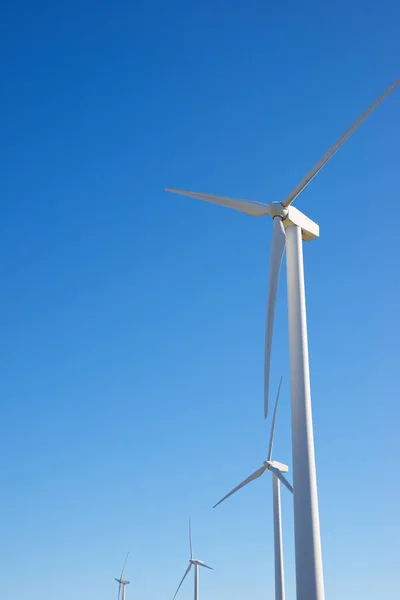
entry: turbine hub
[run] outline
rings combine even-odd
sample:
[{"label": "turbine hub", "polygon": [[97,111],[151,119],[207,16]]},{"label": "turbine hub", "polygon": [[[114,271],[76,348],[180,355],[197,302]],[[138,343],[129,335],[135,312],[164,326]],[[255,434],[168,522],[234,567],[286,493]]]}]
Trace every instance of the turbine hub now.
[{"label": "turbine hub", "polygon": [[283,221],[287,216],[289,211],[279,202],[275,202],[268,205],[269,211],[270,216],[274,219],[275,218],[281,218]]}]

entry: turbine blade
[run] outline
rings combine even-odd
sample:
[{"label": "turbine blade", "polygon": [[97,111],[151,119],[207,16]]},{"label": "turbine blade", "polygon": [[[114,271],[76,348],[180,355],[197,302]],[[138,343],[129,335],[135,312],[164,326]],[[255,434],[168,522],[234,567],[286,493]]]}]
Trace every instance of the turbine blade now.
[{"label": "turbine blade", "polygon": [[274,411],[272,420],[270,438],[268,456],[267,460],[270,461],[272,456],[273,443],[274,439],[274,433],[276,417],[278,404],[280,393],[283,377],[284,376],[281,376],[276,399]]},{"label": "turbine blade", "polygon": [[178,194],[201,200],[221,206],[233,209],[254,217],[258,217],[268,215],[270,212],[269,206],[255,201],[234,199],[226,197],[209,194],[200,193],[177,189],[165,188],[167,192]]},{"label": "turbine blade", "polygon": [[273,221],[273,228],[271,244],[270,261],[269,278],[267,304],[265,343],[264,381],[264,416],[267,417],[268,411],[269,379],[270,375],[270,365],[273,330],[275,309],[279,279],[281,265],[286,243],[286,236],[283,224],[281,219],[277,217]]},{"label": "turbine blade", "polygon": [[190,558],[193,559],[192,539],[191,530],[191,522],[189,517],[189,534],[190,552]]},{"label": "turbine blade", "polygon": [[219,501],[213,508],[214,508],[220,504],[225,500],[232,495],[237,491],[249,483],[262,475],[268,467],[268,465],[264,464],[261,468],[256,471],[245,480],[237,486]]},{"label": "turbine blade", "polygon": [[269,464],[269,469],[285,486],[293,495],[293,488],[291,485],[284,476],[279,469],[276,468],[270,465]]},{"label": "turbine blade", "polygon": [[211,570],[213,570],[213,568],[209,566],[204,563],[199,563],[199,566],[201,566]]},{"label": "turbine blade", "polygon": [[120,599],[121,588],[121,584],[119,581],[118,596],[118,600]]},{"label": "turbine blade", "polygon": [[123,567],[121,573],[120,579],[122,580],[123,576],[123,575],[127,561],[128,557],[130,553],[130,551],[128,551],[126,555],[125,560],[123,564]]},{"label": "turbine blade", "polygon": [[173,600],[175,600],[175,598],[184,580],[189,572],[191,568],[192,564],[190,563],[184,574],[184,575],[181,580],[173,598]]},{"label": "turbine blade", "polygon": [[312,180],[324,166],[357,129],[379,105],[400,83],[400,77],[359,117],[331,147],[312,168],[305,176],[302,180],[282,202],[283,206],[288,207]]}]

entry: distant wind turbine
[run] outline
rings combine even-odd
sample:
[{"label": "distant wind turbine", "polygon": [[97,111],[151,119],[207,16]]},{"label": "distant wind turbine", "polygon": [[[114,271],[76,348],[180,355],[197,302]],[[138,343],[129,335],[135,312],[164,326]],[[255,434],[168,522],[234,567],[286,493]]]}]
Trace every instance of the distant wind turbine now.
[{"label": "distant wind turbine", "polygon": [[[319,226],[296,208],[292,204],[319,172],[365,120],[400,83],[398,78],[339,138],[317,162],[283,201],[267,204],[246,200],[239,200],[221,196],[174,189],[165,190],[229,208],[254,217],[270,216],[273,220],[267,305],[264,369],[264,412],[267,417],[273,325],[281,263],[286,246],[287,295],[288,299],[290,365],[292,406],[292,458],[295,493],[294,498],[294,522],[297,600],[325,600],[317,488],[312,415],[308,345],[302,241],[310,241],[319,237]],[[343,217],[359,223],[361,205],[356,201],[340,207]]]},{"label": "distant wind turbine", "polygon": [[174,600],[184,580],[193,566],[194,568],[194,600],[198,600],[199,596],[199,578],[198,567],[204,567],[213,571],[212,567],[207,566],[203,561],[193,558],[192,538],[191,533],[191,524],[189,519],[189,536],[190,554],[189,565],[186,570],[181,580],[173,598]]},{"label": "distant wind turbine", "polygon": [[275,423],[282,381],[281,377],[276,399],[271,428],[268,455],[267,461],[264,462],[262,467],[256,471],[245,480],[237,486],[217,503],[214,508],[237,491],[252,481],[258,478],[268,469],[272,474],[273,496],[274,545],[275,561],[275,600],[285,600],[284,572],[283,557],[282,526],[281,508],[280,481],[293,493],[293,488],[283,475],[288,469],[287,465],[272,460],[272,455],[274,436]]},{"label": "distant wind turbine", "polygon": [[[129,551],[125,558],[120,577],[118,578],[113,578],[119,583],[118,594],[118,600],[126,600],[126,585],[130,584],[130,581],[126,580],[123,579],[123,576],[126,564],[129,555]],[[121,593],[122,590],[122,595]]]}]

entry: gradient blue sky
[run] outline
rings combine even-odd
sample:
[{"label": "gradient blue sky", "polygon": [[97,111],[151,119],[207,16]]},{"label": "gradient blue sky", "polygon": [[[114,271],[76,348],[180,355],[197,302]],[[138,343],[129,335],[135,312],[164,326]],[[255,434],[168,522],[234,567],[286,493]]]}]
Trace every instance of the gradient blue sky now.
[{"label": "gradient blue sky", "polygon": [[[4,2],[0,29],[1,94],[0,265],[3,292],[0,302],[2,418],[0,422],[1,492],[0,597],[32,600],[115,599],[115,581],[127,549],[132,550],[125,574],[132,580],[127,598],[170,600],[188,560],[187,519],[192,516],[195,554],[216,568],[201,574],[202,598],[261,599],[273,596],[271,485],[268,474],[215,511],[210,506],[266,459],[269,424],[262,419],[262,365],[270,223],[163,193],[165,185],[268,201],[281,199],[346,127],[399,75],[399,2],[341,1],[329,5],[319,2],[120,2]],[[296,205],[321,224],[321,238],[305,247],[312,386],[323,549],[327,598],[379,600],[399,588],[399,384],[399,239],[396,219],[399,187],[400,94],[398,89],[359,130],[299,199]],[[287,327],[285,281],[282,277],[278,301],[272,371],[273,388],[285,376],[277,427],[275,459],[291,463]],[[291,499],[283,493],[288,598],[294,598],[293,529]],[[181,600],[192,598],[192,584],[182,587]]]}]

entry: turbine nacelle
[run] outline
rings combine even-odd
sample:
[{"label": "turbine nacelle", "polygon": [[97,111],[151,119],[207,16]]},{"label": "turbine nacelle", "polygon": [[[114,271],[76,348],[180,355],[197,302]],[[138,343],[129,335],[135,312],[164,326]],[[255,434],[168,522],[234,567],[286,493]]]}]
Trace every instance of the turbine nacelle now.
[{"label": "turbine nacelle", "polygon": [[287,473],[289,470],[288,466],[284,464],[277,461],[265,461],[264,463],[265,464],[268,470],[271,467],[278,470],[282,473]]},{"label": "turbine nacelle", "polygon": [[303,241],[310,241],[319,237],[319,225],[311,220],[311,219],[292,205],[286,207],[280,202],[274,202],[266,206],[266,211],[268,208],[268,213],[273,219],[277,218],[281,218],[285,228],[295,225],[301,228]]},{"label": "turbine nacelle", "polygon": [[313,221],[303,213],[294,206],[290,205],[287,210],[288,210],[288,214],[283,220],[283,224],[285,229],[290,226],[297,226],[301,229],[303,241],[311,241],[319,237],[319,225]]},{"label": "turbine nacelle", "polygon": [[205,562],[201,560],[195,559],[190,559],[189,561],[190,565],[204,567],[208,569],[213,570],[213,568],[205,564]]}]

